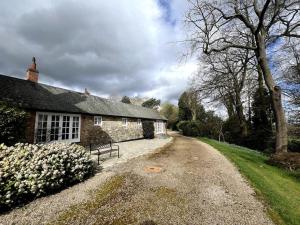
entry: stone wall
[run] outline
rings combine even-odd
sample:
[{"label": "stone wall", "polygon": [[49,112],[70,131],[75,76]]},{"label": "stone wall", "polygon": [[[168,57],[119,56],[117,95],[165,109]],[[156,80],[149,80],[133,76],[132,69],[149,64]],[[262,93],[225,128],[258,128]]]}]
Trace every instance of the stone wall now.
[{"label": "stone wall", "polygon": [[130,140],[138,139],[143,138],[143,132],[142,125],[138,125],[137,120],[132,118],[127,118],[128,122],[126,127],[122,125],[122,118],[120,117],[102,116],[102,126],[94,126],[94,116],[86,115],[81,115],[81,145],[87,145],[92,142],[96,144],[101,143],[105,143],[112,139],[115,142]]},{"label": "stone wall", "polygon": [[[111,140],[114,142],[118,142],[122,141],[138,139],[143,138],[143,131],[142,124],[138,125],[137,119],[133,118],[127,118],[128,122],[126,127],[122,125],[122,118],[120,117],[106,116],[102,116],[102,126],[94,126],[94,116],[88,115],[81,115],[80,140],[82,145],[86,146],[92,143],[98,144],[101,143],[107,143]],[[33,143],[34,141],[35,122],[36,116],[36,112],[32,111],[28,111],[28,120],[26,130],[26,139],[28,143]],[[166,129],[163,130],[166,131]]]}]

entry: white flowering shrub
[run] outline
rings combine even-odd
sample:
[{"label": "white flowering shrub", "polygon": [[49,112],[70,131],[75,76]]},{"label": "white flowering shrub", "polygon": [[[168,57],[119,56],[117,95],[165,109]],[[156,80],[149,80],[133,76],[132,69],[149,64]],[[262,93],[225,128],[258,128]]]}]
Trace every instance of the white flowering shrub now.
[{"label": "white flowering shrub", "polygon": [[75,144],[57,142],[43,145],[21,144],[17,144],[14,146],[8,147],[3,144],[0,145],[0,208],[2,209],[9,208],[13,206],[27,201],[35,197],[37,197],[62,188],[66,186],[83,180],[94,172],[94,165],[89,155],[83,147]]}]

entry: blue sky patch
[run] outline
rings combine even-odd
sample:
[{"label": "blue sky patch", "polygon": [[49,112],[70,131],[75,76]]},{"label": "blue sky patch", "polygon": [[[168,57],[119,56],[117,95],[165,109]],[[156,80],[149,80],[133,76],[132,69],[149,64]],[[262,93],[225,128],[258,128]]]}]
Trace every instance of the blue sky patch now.
[{"label": "blue sky patch", "polygon": [[163,10],[164,14],[164,18],[165,22],[173,26],[177,25],[176,24],[176,19],[172,18],[172,17],[171,0],[158,0],[158,2],[160,6]]}]

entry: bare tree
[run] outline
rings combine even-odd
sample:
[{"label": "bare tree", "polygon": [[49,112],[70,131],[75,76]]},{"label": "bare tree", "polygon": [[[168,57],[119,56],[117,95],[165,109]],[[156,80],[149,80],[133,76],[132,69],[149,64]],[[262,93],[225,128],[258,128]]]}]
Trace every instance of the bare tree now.
[{"label": "bare tree", "polygon": [[284,90],[284,91],[288,96],[292,104],[298,107],[300,107],[300,42],[298,45],[292,41],[286,45],[285,44],[284,49],[287,54],[285,58],[282,62],[285,63],[286,67],[284,69],[282,76],[284,81],[287,85],[287,86]]},{"label": "bare tree", "polygon": [[276,62],[277,67],[277,71],[281,79],[283,88],[283,92],[287,97],[287,104],[284,106],[287,110],[289,116],[288,118],[290,123],[300,124],[300,43],[296,43],[292,38],[288,43],[282,46],[279,50],[276,55],[278,59]]},{"label": "bare tree", "polygon": [[287,124],[281,98],[282,92],[280,87],[275,83],[271,68],[267,58],[267,48],[269,44],[280,38],[284,40],[291,37],[296,38],[300,38],[300,20],[299,16],[300,8],[300,0],[236,0],[218,1],[204,0],[189,0],[192,7],[187,15],[187,20],[194,28],[190,39],[194,52],[201,48],[205,54],[209,54],[216,52],[221,52],[228,49],[246,49],[254,53],[259,66],[262,72],[265,83],[272,97],[272,104],[276,122],[276,153],[287,152]]},{"label": "bare tree", "polygon": [[238,51],[234,49],[228,49],[221,52],[215,52],[203,57],[202,61],[207,65],[209,69],[203,73],[200,72],[194,79],[194,87],[201,95],[214,101],[220,101],[226,108],[230,118],[237,116],[242,134],[242,137],[246,137],[248,134],[247,124],[244,112],[243,99],[243,95],[248,94],[248,91],[245,86],[249,86],[251,84],[250,80],[251,76],[254,71],[253,67],[249,62],[254,57],[249,54],[249,50]]}]

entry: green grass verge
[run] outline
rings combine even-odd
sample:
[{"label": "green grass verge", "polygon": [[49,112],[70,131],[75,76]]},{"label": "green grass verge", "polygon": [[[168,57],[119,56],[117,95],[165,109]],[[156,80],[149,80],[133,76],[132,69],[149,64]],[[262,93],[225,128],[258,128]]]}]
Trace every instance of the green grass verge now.
[{"label": "green grass verge", "polygon": [[282,169],[266,164],[267,156],[259,152],[242,147],[218,142],[218,141],[205,138],[200,138],[200,140],[210,145],[218,150],[235,164],[241,173],[243,175],[248,179],[258,195],[258,197],[263,199],[267,206],[270,216],[275,223],[289,225],[300,225],[300,181],[291,173]]}]

